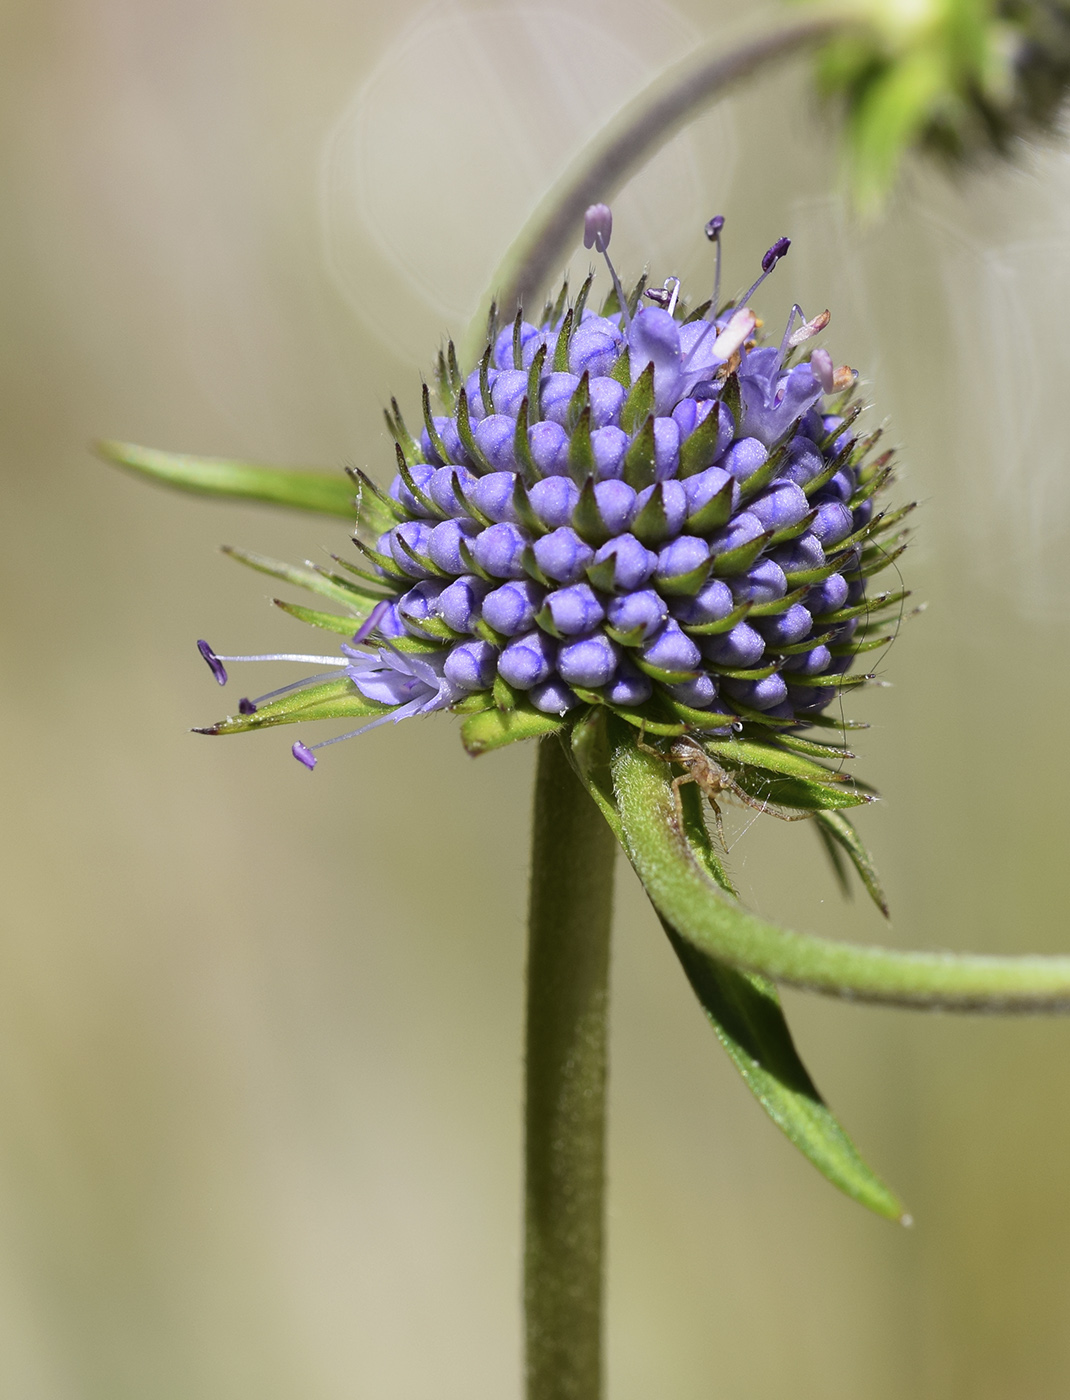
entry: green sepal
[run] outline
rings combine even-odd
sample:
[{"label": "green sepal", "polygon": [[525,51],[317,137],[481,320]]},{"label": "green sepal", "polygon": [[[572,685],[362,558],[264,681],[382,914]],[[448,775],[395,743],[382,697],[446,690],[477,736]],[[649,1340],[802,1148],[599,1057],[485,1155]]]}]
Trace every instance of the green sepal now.
[{"label": "green sepal", "polygon": [[409,465],[413,465],[423,461],[422,448],[408,430],[396,398],[391,397],[391,410],[383,410],[392,437],[401,448]]},{"label": "green sepal", "polygon": [[682,721],[688,730],[698,731],[697,737],[701,736],[701,742],[707,742],[711,737],[710,730],[730,729],[739,720],[735,713],[723,714],[708,710],[700,710],[686,705],[670,696],[664,696],[665,702],[669,710]]},{"label": "green sepal", "polygon": [[526,485],[533,485],[542,475],[531,452],[528,430],[528,398],[524,396],[519,406],[514,434],[514,453],[522,478]]},{"label": "green sepal", "polygon": [[450,382],[446,361],[444,354],[440,348],[437,355],[435,365],[435,374],[436,392],[441,404],[449,411],[453,410],[452,393],[452,386]]},{"label": "green sepal", "polygon": [[561,718],[540,712],[528,703],[522,703],[512,710],[486,709],[466,719],[461,730],[462,743],[469,754],[477,756],[512,743],[556,733],[565,727]]},{"label": "green sepal", "polygon": [[765,462],[744,481],[740,485],[740,500],[744,504],[759,495],[779,473],[786,459],[793,439],[797,432],[801,420],[797,418],[782,436],[776,441]]},{"label": "green sepal", "polygon": [[755,606],[749,602],[745,602],[738,605],[727,615],[723,618],[697,624],[681,624],[682,630],[689,635],[700,636],[717,635],[729,631],[753,612]]},{"label": "green sepal", "polygon": [[511,344],[513,365],[514,371],[519,371],[523,369],[522,358],[522,341],[523,307],[518,307],[512,326],[512,340]]},{"label": "green sepal", "polygon": [[882,515],[877,519],[870,522],[870,529],[873,536],[886,533],[897,525],[917,508],[918,502],[913,501],[894,511]]},{"label": "green sepal", "polygon": [[731,517],[735,482],[731,479],[701,507],[687,518],[685,529],[690,533],[701,536],[711,533],[725,525]]},{"label": "green sepal", "polygon": [[758,801],[797,811],[841,810],[867,805],[875,800],[874,795],[859,791],[855,788],[797,778],[773,777],[752,768],[742,768],[732,775],[743,790]]},{"label": "green sepal", "polygon": [[[571,307],[565,314],[555,345],[553,364],[553,372],[558,373],[567,373],[569,368],[568,350],[572,331],[574,313]],[[567,297],[567,282],[562,287],[563,294]],[[552,314],[551,325],[556,319],[556,315]]]},{"label": "green sepal", "polygon": [[891,482],[894,470],[892,466],[887,466],[866,479],[853,494],[847,504],[852,511],[856,509],[866,501],[877,494]]},{"label": "green sepal", "polygon": [[585,413],[589,420],[590,390],[590,373],[585,369],[576,388],[570,398],[566,411],[565,431],[571,436]]},{"label": "green sepal", "polygon": [[769,678],[778,671],[781,662],[777,660],[762,666],[746,668],[736,668],[715,664],[710,667],[718,676],[727,679],[739,681],[757,681]]},{"label": "green sepal", "polygon": [[823,470],[802,486],[803,493],[808,499],[815,494],[833,478],[839,470],[847,465],[852,455],[852,447],[850,444],[827,463]]},{"label": "green sepal", "polygon": [[659,482],[654,487],[650,495],[630,525],[630,533],[648,548],[656,549],[670,538],[672,534],[664,504],[664,485]]},{"label": "green sepal", "polygon": [[713,406],[705,418],[683,442],[680,447],[680,465],[678,473],[679,478],[687,478],[698,474],[713,464],[717,440],[719,435],[720,413],[718,405],[715,401]]},{"label": "green sepal", "polygon": [[449,464],[449,455],[443,440],[435,424],[431,404],[429,387],[425,381],[422,385],[422,408],[425,426],[433,450],[443,464]]},{"label": "green sepal", "polygon": [[[433,518],[440,520],[447,518],[445,512],[418,486],[413,477],[400,443],[395,443],[398,471],[407,490],[425,511]],[[399,518],[403,520],[409,518],[403,510]]]},{"label": "green sepal", "polygon": [[[454,577],[447,570],[443,569],[428,557],[418,555],[400,534],[396,538],[396,542],[404,554],[421,570],[435,578],[445,579]],[[413,581],[418,581],[418,575]]]},{"label": "green sepal", "polygon": [[534,423],[542,420],[541,395],[541,385],[542,373],[547,354],[546,345],[541,345],[536,352],[528,372],[527,394],[529,422]]},{"label": "green sepal", "polygon": [[500,676],[496,674],[492,687],[492,696],[495,708],[500,711],[514,711],[518,706],[520,693]]},{"label": "green sepal", "polygon": [[637,313],[639,303],[648,281],[647,273],[644,271],[638,279],[630,294],[626,298],[628,317],[634,317]]},{"label": "green sepal", "polygon": [[726,377],[720,395],[720,401],[730,410],[735,430],[739,430],[742,418],[742,397],[738,374],[734,372]]},{"label": "green sepal", "polygon": [[[357,688],[348,676],[310,686],[263,705],[252,714],[231,716],[211,726],[199,728],[193,732],[215,735],[238,733],[290,723],[336,718],[371,717],[388,712],[393,708],[368,699]],[[340,666],[345,663],[340,657]]]},{"label": "green sepal", "polygon": [[893,550],[878,553],[871,559],[864,558],[856,573],[858,577],[866,578],[874,575],[893,565],[907,548],[907,544],[903,543]]},{"label": "green sepal", "polygon": [[466,389],[462,388],[457,396],[456,427],[462,445],[471,462],[473,471],[478,474],[487,474],[492,470],[492,466],[475,439],[472,429]]},{"label": "green sepal", "polygon": [[547,528],[539,518],[531,506],[527,491],[519,476],[515,483],[511,499],[512,508],[516,514],[519,523],[530,533],[538,537],[547,533]]},{"label": "green sepal", "polygon": [[[352,639],[361,624],[359,619],[310,609],[281,599],[272,599],[273,604],[284,612],[309,625]],[[373,605],[369,605],[369,614]]]},{"label": "green sepal", "polygon": [[448,708],[451,714],[466,715],[481,713],[493,707],[493,698],[491,692],[487,691],[471,692]]},{"label": "green sepal", "polygon": [[857,756],[844,745],[836,745],[823,743],[796,735],[780,734],[775,735],[775,742],[780,747],[803,755],[838,763],[854,759]]},{"label": "green sepal", "polygon": [[754,562],[771,540],[773,532],[767,531],[752,541],[717,555],[713,558],[712,571],[716,577],[732,577],[745,572]]},{"label": "green sepal", "polygon": [[676,597],[695,596],[702,588],[709,576],[713,561],[709,558],[693,569],[681,574],[670,576],[659,576],[655,583],[659,594]]},{"label": "green sepal", "polygon": [[492,415],[495,411],[489,377],[489,369],[493,345],[488,344],[479,364],[479,382],[480,394],[485,416]]},{"label": "green sepal", "polygon": [[655,480],[655,441],[653,416],[648,416],[626,451],[623,466],[623,477],[626,483],[638,491],[653,484]]},{"label": "green sepal", "polygon": [[388,530],[395,524],[408,518],[407,512],[399,503],[389,496],[359,468],[346,467],[345,471],[357,488],[355,497],[357,514],[357,529],[363,528],[377,537]]},{"label": "green sepal", "polygon": [[575,483],[582,486],[588,482],[593,482],[596,466],[590,430],[591,414],[589,405],[584,408],[571,432],[569,444],[568,460],[570,476]]},{"label": "green sepal", "polygon": [[594,273],[590,272],[584,282],[578,294],[573,309],[573,324],[578,328],[582,322],[582,317],[594,278]]},{"label": "green sepal", "polygon": [[783,751],[773,745],[744,738],[706,739],[701,741],[702,748],[730,768],[759,768],[785,776],[827,784],[849,782],[848,774],[827,769],[801,755]]},{"label": "green sepal", "polygon": [[712,299],[707,299],[688,314],[682,323],[685,325],[694,323],[705,319],[708,312],[712,305]]},{"label": "green sepal", "polygon": [[403,619],[407,627],[415,628],[422,635],[439,643],[449,645],[462,639],[463,635],[453,630],[440,618],[430,616],[417,622],[400,613],[400,608],[398,613]]},{"label": "green sepal", "polygon": [[843,569],[847,562],[843,554],[837,554],[834,558],[826,560],[824,565],[810,569],[797,570],[789,572],[785,570],[785,576],[789,589],[804,585],[808,586],[820,582]]},{"label": "green sepal", "polygon": [[340,580],[343,584],[367,597],[373,597],[377,600],[384,597],[393,598],[395,594],[388,580],[361,568],[341,556],[332,553],[329,558],[352,577],[361,581],[357,584],[351,583],[349,579]]},{"label": "green sepal", "polygon": [[889,906],[872,859],[849,819],[840,812],[824,810],[816,814],[817,829],[825,842],[831,842],[846,854],[854,866],[865,888],[877,907],[886,918],[890,917]]},{"label": "green sepal", "polygon": [[814,508],[798,522],[792,525],[786,526],[775,532],[769,542],[770,547],[775,547],[798,537],[807,531],[817,517],[818,509]]},{"label": "green sepal", "polygon": [[772,649],[781,657],[805,654],[818,646],[827,644],[833,632],[829,631],[821,634],[812,634],[798,643],[779,645]]},{"label": "green sepal", "polygon": [[[95,451],[103,459],[161,483],[187,492],[236,500],[247,500],[352,519],[357,514],[354,493],[342,473],[265,466],[225,459],[207,458],[168,452],[116,441],[102,441],[95,444]],[[389,521],[381,527],[386,530],[393,522]]]},{"label": "green sepal", "polygon": [[[866,640],[855,640],[851,642],[830,646],[829,650],[833,656],[858,655],[887,646],[896,639],[894,634]],[[814,646],[819,643],[815,638]]]},{"label": "green sepal", "polygon": [[466,539],[462,535],[458,540],[458,554],[465,567],[465,572],[476,576],[487,582],[495,583],[494,577],[480,565],[474,556]]},{"label": "green sepal", "polygon": [[652,362],[646,366],[630,388],[621,410],[620,419],[621,428],[627,433],[632,434],[654,413],[655,402],[654,391],[654,367]]},{"label": "green sepal", "polygon": [[593,476],[587,476],[583,482],[579,498],[571,516],[571,524],[579,536],[588,544],[596,549],[610,539],[610,533],[606,526],[598,506],[595,494]]},{"label": "green sepal", "polygon": [[[830,716],[822,714],[812,714],[798,717],[797,723],[804,723],[809,726],[837,730],[843,732],[868,730],[871,726],[867,721],[847,719],[839,716]],[[764,724],[768,723],[767,717],[763,717],[760,713],[755,713],[755,719]]]},{"label": "green sepal", "polygon": [[680,684],[696,678],[698,674],[694,669],[671,670],[659,666],[646,660],[640,652],[636,651],[629,657],[633,664],[641,671],[652,679],[664,684]]},{"label": "green sepal", "polygon": [[447,361],[449,384],[454,394],[458,393],[464,384],[465,380],[460,370],[455,345],[451,338],[447,345]]},{"label": "green sepal", "polygon": [[231,546],[221,546],[223,553],[250,568],[327,598],[350,609],[357,618],[365,618],[382,595],[371,595],[359,587],[311,568],[293,566],[250,551]]},{"label": "green sepal", "polygon": [[904,601],[911,596],[911,591],[906,589],[891,593],[880,594],[870,599],[864,599],[858,604],[840,609],[836,611],[815,617],[815,622],[825,627],[836,627],[847,621],[863,616],[871,616],[888,609]]},{"label": "green sepal", "polygon": [[845,674],[805,676],[790,672],[784,678],[789,685],[795,685],[804,687],[846,689],[859,687],[876,679],[870,674],[843,675]]},{"label": "green sepal", "polygon": [[[834,409],[831,416],[842,416],[844,421],[824,435],[820,441],[819,446],[823,454],[829,449],[842,434],[849,431],[865,407],[864,403],[858,402],[848,412],[842,413]],[[851,393],[856,386],[852,386]]]},{"label": "green sepal", "polygon": [[620,384],[627,391],[631,389],[630,359],[630,351],[626,343],[614,364],[608,376]]}]

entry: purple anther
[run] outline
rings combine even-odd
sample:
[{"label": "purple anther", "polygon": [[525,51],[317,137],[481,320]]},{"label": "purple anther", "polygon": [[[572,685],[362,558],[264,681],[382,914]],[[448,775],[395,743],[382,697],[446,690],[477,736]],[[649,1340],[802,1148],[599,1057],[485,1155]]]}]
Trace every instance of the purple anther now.
[{"label": "purple anther", "polygon": [[428,545],[428,552],[432,561],[440,568],[453,575],[466,573],[466,565],[460,554],[461,541],[466,541],[470,547],[479,532],[479,525],[468,517],[444,521],[434,527],[430,534]]},{"label": "purple anther", "polygon": [[311,749],[300,741],[293,743],[292,750],[293,757],[311,771],[316,765],[317,760]]},{"label": "purple anther", "polygon": [[630,593],[642,588],[651,576],[657,564],[657,556],[645,547],[632,535],[624,534],[602,546],[594,556],[594,565],[602,565],[611,562],[613,569],[612,589],[621,593]]},{"label": "purple anther", "polygon": [[561,425],[555,422],[544,421],[534,424],[529,430],[529,444],[532,456],[538,470],[543,476],[568,475],[569,469],[569,436]]},{"label": "purple anther", "polygon": [[503,414],[491,414],[475,424],[473,431],[474,439],[493,470],[497,473],[516,470],[514,443],[516,425],[514,419]]},{"label": "purple anther", "polygon": [[603,376],[596,376],[589,380],[589,398],[591,427],[595,429],[618,425],[620,415],[626,396],[624,388],[617,380]]},{"label": "purple anther", "polygon": [[517,526],[507,523],[498,523],[478,533],[472,545],[472,552],[479,565],[491,576],[503,579],[523,577],[524,571],[522,560],[524,551],[529,542],[527,537]]},{"label": "purple anther", "polygon": [[601,623],[606,612],[588,583],[580,583],[554,592],[547,597],[546,607],[554,628],[562,636],[577,636],[591,631]]},{"label": "purple anther", "polygon": [[568,584],[578,582],[594,558],[594,551],[570,528],[564,526],[537,540],[533,547],[537,565],[547,577],[559,583]]},{"label": "purple anther", "polygon": [[589,249],[593,247],[599,252],[605,252],[609,245],[612,229],[612,213],[610,207],[602,202],[587,207],[584,219],[584,246]]},{"label": "purple anther", "polygon": [[607,605],[607,619],[611,627],[625,638],[644,641],[661,628],[669,613],[663,599],[652,588],[612,598]]},{"label": "purple anther", "polygon": [[[517,517],[513,504],[513,496],[517,479],[514,472],[505,469],[492,472],[476,481],[470,493],[470,498],[475,507],[490,520],[497,523],[506,522],[516,523]],[[496,415],[483,421],[490,423],[513,422]],[[510,456],[512,452],[512,436],[510,432]]]},{"label": "purple anther", "polygon": [[555,475],[536,482],[528,491],[529,504],[537,517],[548,529],[555,529],[569,524],[580,494],[579,488],[570,477]]},{"label": "purple anther", "polygon": [[493,681],[498,654],[496,649],[483,639],[456,644],[449,653],[443,665],[443,674],[448,682],[462,690],[475,691],[489,687]]},{"label": "purple anther", "polygon": [[781,237],[771,246],[763,256],[761,264],[763,273],[769,273],[776,266],[777,262],[786,255],[791,245],[791,240],[786,237]]},{"label": "purple anther", "polygon": [[547,680],[553,672],[557,653],[557,643],[543,631],[535,631],[515,638],[503,648],[497,660],[498,673],[511,685],[518,689],[527,690]]},{"label": "purple anther", "polygon": [[375,604],[368,616],[357,629],[352,639],[353,644],[361,644],[376,629],[385,616],[390,611],[391,603],[385,599]]},{"label": "purple anther", "polygon": [[239,701],[239,713],[247,716],[257,713],[257,706],[252,700],[247,697],[242,697]]},{"label": "purple anther", "polygon": [[721,666],[744,669],[756,666],[764,654],[765,644],[762,635],[746,622],[740,622],[728,632],[714,635],[705,639],[703,643],[703,651],[708,658]]},{"label": "purple anther", "polygon": [[701,654],[695,642],[684,633],[675,619],[669,618],[655,636],[642,647],[642,654],[645,661],[668,672],[688,672],[697,669],[701,661]]},{"label": "purple anther", "polygon": [[567,683],[588,688],[595,688],[606,684],[616,671],[620,655],[619,648],[602,633],[597,633],[560,646],[557,663],[559,674]]},{"label": "purple anther", "polygon": [[725,223],[725,218],[721,215],[715,215],[709,220],[705,226],[705,235],[710,242],[717,242]]},{"label": "purple anther", "polygon": [[529,629],[544,599],[545,591],[531,579],[521,579],[506,583],[487,594],[482,603],[482,619],[496,631],[505,636],[514,636]]},{"label": "purple anther", "polygon": [[225,667],[216,655],[206,640],[197,640],[197,647],[199,652],[208,665],[219,685],[222,686],[226,684],[228,677]]}]

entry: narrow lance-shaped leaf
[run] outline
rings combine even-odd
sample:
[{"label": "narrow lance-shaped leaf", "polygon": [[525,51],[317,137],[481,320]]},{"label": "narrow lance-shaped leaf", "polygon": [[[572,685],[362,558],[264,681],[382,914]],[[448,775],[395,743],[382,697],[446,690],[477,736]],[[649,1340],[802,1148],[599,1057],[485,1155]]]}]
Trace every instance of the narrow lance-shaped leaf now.
[{"label": "narrow lance-shaped leaf", "polygon": [[[798,1149],[838,1188],[875,1212],[893,1219],[903,1219],[903,1208],[894,1195],[863,1162],[847,1135],[822,1099],[797,1052],[774,985],[759,975],[744,973],[715,959],[698,954],[664,917],[661,923],[721,1044],[762,1108]],[[613,793],[604,719],[596,713],[574,726],[571,747],[573,763],[622,845],[624,833]],[[702,823],[699,793],[694,787],[680,790],[685,803],[685,823],[712,877],[726,889],[732,889]]]},{"label": "narrow lance-shaped leaf", "polygon": [[[167,452],[122,442],[106,441],[95,444],[100,457],[162,484],[187,492],[236,500],[247,500],[351,519],[357,516],[356,495],[353,485],[342,472],[277,467]],[[369,529],[386,530],[393,522],[367,492],[369,499],[362,502],[362,514]]]}]

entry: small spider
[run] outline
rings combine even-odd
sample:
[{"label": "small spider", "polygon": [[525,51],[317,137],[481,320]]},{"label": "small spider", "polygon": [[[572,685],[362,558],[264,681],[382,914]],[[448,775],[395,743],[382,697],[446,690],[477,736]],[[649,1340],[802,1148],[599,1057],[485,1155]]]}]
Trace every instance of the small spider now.
[{"label": "small spider", "polygon": [[640,746],[662,759],[681,765],[686,771],[674,779],[672,784],[678,820],[683,823],[683,812],[680,788],[684,783],[694,782],[707,799],[714,813],[718,838],[722,847],[728,849],[723,830],[721,809],[717,799],[724,794],[734,797],[742,804],[760,813],[768,813],[784,821],[809,820],[814,814],[810,812],[787,813],[747,792],[734,777],[689,736],[682,736],[674,741],[666,753],[644,744]]}]

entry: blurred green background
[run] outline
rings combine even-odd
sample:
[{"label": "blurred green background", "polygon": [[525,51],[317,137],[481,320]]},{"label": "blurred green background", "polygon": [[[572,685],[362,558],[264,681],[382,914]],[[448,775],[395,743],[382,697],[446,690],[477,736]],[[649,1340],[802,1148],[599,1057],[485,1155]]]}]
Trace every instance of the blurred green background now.
[{"label": "blurred green background", "polygon": [[[519,1395],[520,1044],[530,748],[469,761],[448,718],[381,730],[327,753],[313,777],[289,759],[290,730],[213,743],[185,732],[227,708],[192,645],[202,635],[223,651],[308,647],[312,635],[265,603],[275,586],[218,555],[223,541],[298,560],[347,544],[341,524],[172,496],[95,463],[86,444],[103,434],[181,450],[392,471],[380,408],[392,391],[413,415],[420,377],[446,329],[457,333],[503,249],[562,162],[621,101],[698,36],[742,32],[726,1],[347,4],[334,0],[4,0],[0,7],[0,316],[3,500],[3,929],[0,933],[0,1395],[16,1400],[461,1400]],[[860,769],[888,799],[859,822],[884,874],[896,916],[890,933],[863,899],[841,902],[810,830],[736,815],[733,865],[755,907],[800,927],[903,946],[1066,951],[1070,473],[1067,469],[1070,153],[1059,145],[960,182],[914,169],[883,225],[858,233],[837,194],[834,146],[798,66],[766,78],[690,128],[615,202],[617,265],[683,275],[698,300],[712,268],[700,225],[715,210],[727,214],[728,282],[744,286],[773,237],[796,239],[758,308],[778,324],[792,301],[834,311],[830,348],[860,369],[905,458],[903,494],[924,502],[903,572],[929,613],[904,629],[883,670],[895,687],[858,695]],[[1054,1400],[1070,1390],[1070,1026],[1059,1020],[958,1019],[859,1008],[788,994],[788,1010],[812,1072],[868,1157],[902,1191],[918,1223],[910,1233],[868,1216],[831,1190],[767,1123],[719,1051],[632,876],[622,868],[614,960],[608,1353],[612,1399]]]}]

